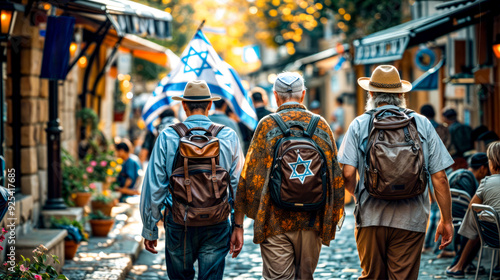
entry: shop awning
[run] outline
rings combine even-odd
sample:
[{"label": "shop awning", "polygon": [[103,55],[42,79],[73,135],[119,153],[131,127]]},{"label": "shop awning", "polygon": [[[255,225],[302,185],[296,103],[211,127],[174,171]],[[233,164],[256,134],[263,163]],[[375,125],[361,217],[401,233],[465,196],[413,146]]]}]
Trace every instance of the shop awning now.
[{"label": "shop awning", "polygon": [[412,89],[413,91],[424,90],[434,90],[438,89],[439,75],[439,70],[444,64],[444,59],[440,60],[437,65],[430,69],[422,75],[412,83]]},{"label": "shop awning", "polygon": [[77,13],[81,15],[86,15],[90,18],[94,18],[101,17],[110,21],[119,35],[130,34],[144,36],[148,36],[162,39],[171,37],[171,25],[172,17],[169,13],[129,0],[70,0],[68,1],[53,1],[56,6],[70,13]]},{"label": "shop awning", "polygon": [[[160,45],[146,39],[133,35],[126,34],[123,38],[120,44],[119,50],[129,52],[134,56],[148,61],[164,67],[169,67],[171,68],[178,63],[179,59],[178,56],[168,49]],[[104,43],[110,46],[114,46],[119,39],[115,36],[109,35],[105,37]]]},{"label": "shop awning", "polygon": [[336,46],[338,47],[328,49],[317,53],[297,60],[292,64],[286,66],[285,70],[287,70],[291,71],[300,69],[303,65],[313,64],[326,59],[334,57],[345,52],[349,51],[349,46],[348,44],[345,44],[341,45]]},{"label": "shop awning", "polygon": [[457,6],[453,6],[439,14],[413,20],[391,28],[371,34],[359,40],[354,41],[355,53],[354,64],[371,64],[387,62],[401,59],[405,50],[410,47],[432,40],[449,33],[471,25],[477,23],[487,17],[500,13],[500,1],[496,0],[477,0],[470,2],[464,2],[464,4]]}]

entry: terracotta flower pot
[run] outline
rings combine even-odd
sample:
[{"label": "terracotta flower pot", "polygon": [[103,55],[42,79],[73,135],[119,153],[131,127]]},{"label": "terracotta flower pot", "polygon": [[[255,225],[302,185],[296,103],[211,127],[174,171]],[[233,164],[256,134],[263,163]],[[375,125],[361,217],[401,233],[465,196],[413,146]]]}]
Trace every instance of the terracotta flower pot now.
[{"label": "terracotta flower pot", "polygon": [[80,244],[72,240],[65,240],[65,259],[73,259],[76,253],[78,248],[79,248]]},{"label": "terracotta flower pot", "polygon": [[112,219],[108,219],[110,220],[91,220],[89,221],[91,226],[92,234],[93,236],[100,237],[106,237],[112,228],[114,224],[114,220]]},{"label": "terracotta flower pot", "polygon": [[77,192],[74,201],[76,206],[79,207],[83,207],[88,204],[88,203],[90,200],[92,194],[89,192]]},{"label": "terracotta flower pot", "polygon": [[99,201],[92,201],[91,204],[93,212],[97,212],[99,210],[105,215],[107,216],[111,216],[112,209],[116,204],[115,200],[113,200],[113,201],[107,204],[103,203]]}]

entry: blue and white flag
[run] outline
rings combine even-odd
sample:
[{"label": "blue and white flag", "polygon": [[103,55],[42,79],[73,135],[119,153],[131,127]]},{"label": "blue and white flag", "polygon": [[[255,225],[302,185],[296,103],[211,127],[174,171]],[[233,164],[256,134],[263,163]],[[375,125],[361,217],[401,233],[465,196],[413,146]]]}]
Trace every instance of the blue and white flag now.
[{"label": "blue and white flag", "polygon": [[197,32],[194,37],[184,51],[181,57],[180,62],[174,70],[166,77],[162,79],[150,99],[144,107],[142,116],[148,128],[152,131],[154,130],[153,123],[161,112],[174,103],[171,97],[182,95],[185,87],[188,82],[194,80],[206,80],[212,94],[221,97],[226,100],[234,113],[239,117],[241,121],[251,129],[255,129],[257,125],[257,117],[251,100],[247,92],[242,85],[239,77],[235,70],[228,64],[221,59],[201,30]]}]

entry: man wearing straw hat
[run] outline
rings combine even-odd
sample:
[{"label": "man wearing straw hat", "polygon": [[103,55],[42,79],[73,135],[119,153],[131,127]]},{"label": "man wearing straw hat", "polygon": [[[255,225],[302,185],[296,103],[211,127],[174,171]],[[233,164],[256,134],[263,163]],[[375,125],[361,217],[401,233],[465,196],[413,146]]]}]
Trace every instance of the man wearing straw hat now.
[{"label": "man wearing straw hat", "polygon": [[[154,146],[144,180],[140,206],[143,229],[142,233],[146,250],[154,254],[158,253],[155,248],[157,246],[158,232],[157,223],[162,217],[161,211],[165,205],[167,208],[165,218],[166,260],[167,272],[170,279],[193,279],[195,275],[194,262],[198,260],[198,279],[222,279],[225,265],[225,258],[230,249],[231,227],[227,218],[221,222],[204,226],[188,226],[185,221],[183,225],[176,222],[172,213],[179,202],[174,203],[173,198],[169,190],[169,180],[172,175],[174,163],[179,145],[179,135],[177,131],[177,127],[170,126],[161,132]],[[183,95],[172,99],[181,101],[187,117],[182,128],[200,136],[199,138],[208,138],[203,134],[203,129],[211,132],[213,136],[218,138],[220,149],[217,168],[221,167],[229,173],[230,186],[235,192],[244,161],[238,137],[233,129],[224,127],[216,133],[208,116],[213,101],[220,100],[220,97],[212,97],[206,81],[192,81],[187,83]],[[193,196],[200,195],[194,193],[196,189],[188,189],[193,191]],[[180,168],[187,169],[186,165]],[[190,175],[192,179],[196,175]],[[186,206],[186,216],[188,211]]]},{"label": "man wearing straw hat", "polygon": [[[343,165],[343,173],[345,180],[345,188],[355,197],[356,205],[354,213],[356,220],[355,234],[360,261],[363,272],[360,279],[418,279],[421,251],[425,236],[426,226],[430,210],[427,178],[431,179],[442,216],[436,231],[436,240],[442,235],[441,249],[450,244],[453,237],[453,229],[451,211],[451,199],[447,177],[444,170],[453,164],[453,161],[432,125],[425,117],[406,109],[404,94],[411,90],[412,84],[401,79],[396,68],[389,65],[377,66],[370,77],[358,78],[358,84],[369,93],[366,107],[367,113],[356,118],[350,125],[339,151],[339,161]],[[389,174],[376,174],[377,170],[365,177],[365,173],[373,171],[368,167],[373,161],[373,142],[385,139],[385,131],[379,130],[374,141],[370,134],[377,128],[372,125],[386,118],[394,118],[400,112],[405,114],[399,114],[413,123],[404,128],[404,139],[410,143],[415,155],[421,153],[425,162],[421,169],[431,176],[414,176],[408,180],[421,180],[421,191],[410,198],[381,198],[375,195],[370,187],[386,178]],[[398,177],[409,177],[403,170],[410,164],[406,161],[398,162],[398,149],[387,146],[386,151],[378,155],[382,157],[388,157],[392,155],[399,167],[387,172]],[[395,190],[406,189],[404,185],[388,185]],[[356,172],[359,172],[359,180],[356,185]],[[412,129],[416,126],[418,133]]]}]

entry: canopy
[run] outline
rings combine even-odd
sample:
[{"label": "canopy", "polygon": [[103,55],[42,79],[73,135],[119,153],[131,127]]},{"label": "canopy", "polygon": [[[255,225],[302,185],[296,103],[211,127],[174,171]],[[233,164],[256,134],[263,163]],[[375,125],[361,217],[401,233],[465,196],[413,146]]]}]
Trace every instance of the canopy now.
[{"label": "canopy", "polygon": [[172,17],[169,13],[129,0],[70,0],[68,1],[53,1],[54,5],[68,12],[75,12],[81,14],[86,14],[91,18],[101,15],[106,17],[112,24],[116,31],[120,35],[126,34],[145,35],[158,38],[171,38],[171,25]]},{"label": "canopy", "polygon": [[406,48],[420,44],[434,39],[460,29],[477,23],[487,17],[500,13],[500,6],[498,0],[477,0],[475,1],[466,1],[461,5],[457,6],[453,6],[441,13],[413,20],[367,36],[361,39],[354,41],[355,53],[354,64],[371,64],[387,62],[401,59]]},{"label": "canopy", "polygon": [[430,69],[412,83],[412,89],[413,91],[422,90],[434,90],[438,89],[439,70],[444,64],[444,59],[440,60],[437,65]]}]

